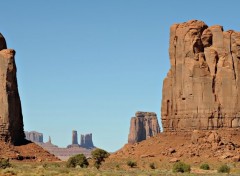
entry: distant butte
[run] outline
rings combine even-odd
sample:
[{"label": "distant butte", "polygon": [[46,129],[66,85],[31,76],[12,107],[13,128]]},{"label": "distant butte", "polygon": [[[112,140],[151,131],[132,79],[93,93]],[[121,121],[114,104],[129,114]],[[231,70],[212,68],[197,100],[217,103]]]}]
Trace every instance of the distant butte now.
[{"label": "distant butte", "polygon": [[77,138],[78,140],[78,135],[76,130],[73,130],[72,133],[72,144],[68,145],[66,148],[62,147],[58,147],[58,146],[53,144],[50,136],[48,142],[43,143],[43,134],[35,131],[27,132],[25,132],[26,136],[27,139],[37,144],[42,147],[49,152],[62,160],[66,160],[70,157],[77,154],[82,153],[86,156],[89,157],[91,156],[91,151],[95,149],[96,148],[93,144],[92,137],[92,133],[83,135],[81,135],[80,141],[81,143],[79,144]]},{"label": "distant butte", "polygon": [[133,117],[131,118],[129,135],[128,136],[128,143],[132,144],[145,140],[150,137],[157,135],[160,131],[159,123],[158,122],[156,113],[150,112],[143,112],[139,111],[135,113],[135,117]]}]

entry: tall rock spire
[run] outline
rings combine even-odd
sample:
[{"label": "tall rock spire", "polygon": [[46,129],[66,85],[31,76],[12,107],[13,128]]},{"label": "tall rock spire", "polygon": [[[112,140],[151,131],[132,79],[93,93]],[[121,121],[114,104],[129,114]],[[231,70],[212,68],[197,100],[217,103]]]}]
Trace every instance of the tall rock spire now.
[{"label": "tall rock spire", "polygon": [[4,38],[0,33],[0,101],[0,140],[14,144],[19,144],[25,141],[24,140],[25,136],[23,128],[23,119],[21,107],[21,103],[18,91],[17,79],[16,74],[15,56],[15,51],[11,49],[6,49],[7,46]]}]

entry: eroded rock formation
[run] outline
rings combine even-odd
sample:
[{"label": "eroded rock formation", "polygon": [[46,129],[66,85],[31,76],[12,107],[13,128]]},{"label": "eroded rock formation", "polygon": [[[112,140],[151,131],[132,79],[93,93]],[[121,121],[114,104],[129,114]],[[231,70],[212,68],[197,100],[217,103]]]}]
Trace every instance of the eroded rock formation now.
[{"label": "eroded rock formation", "polygon": [[0,33],[0,100],[1,98],[0,105],[0,140],[2,141],[9,142],[13,144],[18,144],[24,142],[25,137],[23,127],[23,119],[22,115],[21,104],[19,95],[16,74],[16,68],[14,56],[15,56],[15,51],[11,49],[7,49],[6,42],[4,38]]},{"label": "eroded rock formation", "polygon": [[128,143],[132,143],[131,144],[145,140],[150,137],[153,136],[154,136],[158,133],[160,133],[160,128],[158,122],[156,113],[150,112],[142,112],[138,111],[140,112],[136,112],[135,117],[133,117],[131,118],[130,127],[130,131],[128,137]]},{"label": "eroded rock formation", "polygon": [[89,148],[94,148],[93,142],[92,139],[92,133],[89,134],[81,135],[81,141],[80,145],[81,147],[91,149]]},{"label": "eroded rock formation", "polygon": [[73,130],[72,133],[72,144],[78,144],[78,138],[77,131]]},{"label": "eroded rock formation", "polygon": [[170,44],[169,51],[171,67],[163,83],[162,100],[162,122],[164,131],[181,130],[205,129],[232,128],[240,127],[240,61],[240,33],[232,30],[224,31],[222,26],[217,25],[209,27],[202,21],[193,20],[184,23],[172,25],[170,31]]},{"label": "eroded rock formation", "polygon": [[35,131],[31,131],[29,132],[25,131],[25,135],[27,140],[29,140],[33,142],[36,142],[43,143],[43,134]]}]

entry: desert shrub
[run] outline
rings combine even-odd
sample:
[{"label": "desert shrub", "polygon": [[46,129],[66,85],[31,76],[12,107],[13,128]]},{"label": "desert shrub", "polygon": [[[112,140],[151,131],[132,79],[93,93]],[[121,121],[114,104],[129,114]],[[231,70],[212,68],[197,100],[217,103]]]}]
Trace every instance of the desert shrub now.
[{"label": "desert shrub", "polygon": [[[17,175],[16,171],[12,168],[8,168],[4,169],[1,173],[3,173],[3,175],[7,175],[12,176]],[[1,174],[0,173],[0,175],[1,175]]]},{"label": "desert shrub", "polygon": [[4,169],[10,167],[11,167],[11,165],[9,161],[9,159],[0,159],[0,168]]},{"label": "desert shrub", "polygon": [[92,156],[95,161],[95,162],[94,166],[98,169],[99,169],[101,164],[110,154],[106,151],[102,149],[96,148],[98,149],[96,149],[93,151],[91,153]]},{"label": "desert shrub", "polygon": [[60,164],[58,163],[44,163],[43,166],[43,168],[56,168],[60,167]]},{"label": "desert shrub", "polygon": [[86,158],[83,154],[79,154],[74,156],[73,156],[68,159],[67,163],[67,167],[74,167],[79,166],[83,168],[83,167],[87,167],[89,164]]},{"label": "desert shrub", "polygon": [[230,167],[227,165],[225,164],[223,165],[218,168],[218,172],[221,173],[229,173],[230,171]]},{"label": "desert shrub", "polygon": [[155,163],[150,163],[149,166],[151,169],[156,169]]},{"label": "desert shrub", "polygon": [[191,170],[191,166],[185,163],[181,162],[178,162],[174,164],[173,167],[173,172],[176,172],[174,173],[179,172],[183,173],[186,172],[190,172]]},{"label": "desert shrub", "polygon": [[205,170],[209,170],[210,168],[210,166],[206,163],[205,163],[201,165],[200,168],[201,169]]},{"label": "desert shrub", "polygon": [[95,161],[94,166],[95,168],[99,169],[101,164],[96,162]]},{"label": "desert shrub", "polygon": [[129,161],[128,160],[127,165],[132,168],[138,165],[137,164],[135,161]]}]

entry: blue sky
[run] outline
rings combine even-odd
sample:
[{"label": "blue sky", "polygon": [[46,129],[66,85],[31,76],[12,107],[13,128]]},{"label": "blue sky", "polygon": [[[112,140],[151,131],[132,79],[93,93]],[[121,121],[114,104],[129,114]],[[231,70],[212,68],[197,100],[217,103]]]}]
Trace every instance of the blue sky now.
[{"label": "blue sky", "polygon": [[126,143],[129,130],[130,120],[137,110],[156,112],[160,121],[160,114],[162,83],[169,68],[168,43],[169,39],[169,28],[174,23],[178,23],[194,19],[202,20],[209,26],[216,24],[223,25],[225,30],[232,29],[240,31],[239,4],[238,0],[219,1],[215,0],[209,1],[171,0],[167,1],[155,0],[81,0],[64,1],[62,0],[40,1],[25,0],[20,1],[9,0],[1,3],[1,12],[0,32],[5,36],[9,48],[14,48],[16,52],[17,74],[24,118],[25,130],[34,130],[44,133],[45,142],[50,134],[54,144],[64,147],[71,143],[71,130],[77,130],[79,134],[93,133],[93,141],[95,145],[109,151],[115,151]]}]

